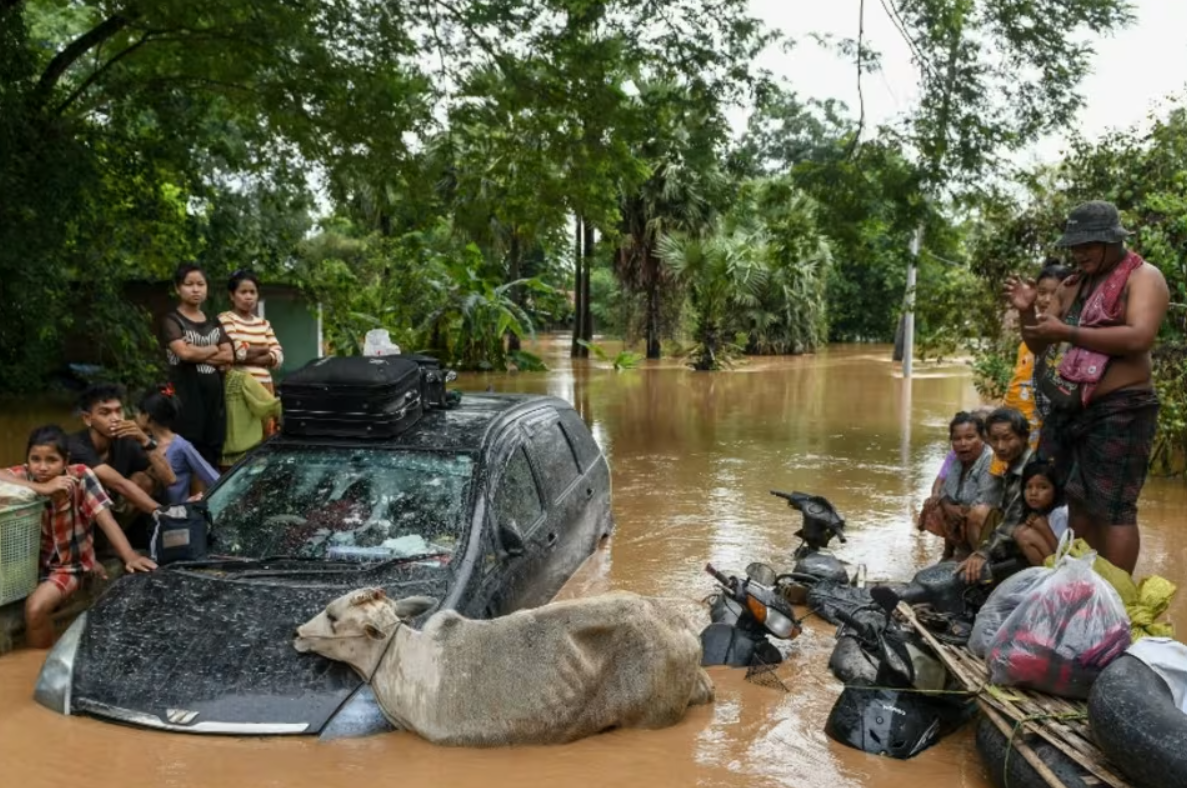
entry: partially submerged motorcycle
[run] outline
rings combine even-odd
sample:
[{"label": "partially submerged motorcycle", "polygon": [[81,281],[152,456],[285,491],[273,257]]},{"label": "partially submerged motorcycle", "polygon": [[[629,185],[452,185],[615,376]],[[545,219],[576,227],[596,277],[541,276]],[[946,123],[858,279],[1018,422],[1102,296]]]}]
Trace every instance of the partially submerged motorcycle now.
[{"label": "partially submerged motorcycle", "polygon": [[765,564],[755,563],[747,566],[745,578],[723,574],[708,563],[704,569],[719,583],[719,590],[710,603],[711,624],[702,631],[702,665],[726,665],[732,667],[747,667],[779,664],[783,658],[781,652],[767,639],[768,635],[784,640],[795,639],[803,630],[789,603],[775,591],[776,572]]},{"label": "partially submerged motorcycle", "polygon": [[838,607],[836,614],[863,652],[872,655],[873,676],[849,679],[830,713],[825,729],[826,735],[841,743],[864,752],[902,759],[911,758],[931,746],[974,716],[977,709],[974,698],[958,692],[954,682],[935,656],[917,636],[894,621],[892,611],[873,605],[857,612]]},{"label": "partially submerged motorcycle", "polygon": [[792,604],[804,604],[809,586],[823,580],[848,582],[848,573],[843,563],[833,555],[823,552],[835,537],[845,543],[844,520],[825,498],[804,493],[772,490],[772,494],[787,501],[789,506],[802,514],[802,525],[795,533],[801,540],[793,554],[794,572],[779,574],[765,564],[753,563],[746,568],[745,577],[727,575],[709,566],[705,568],[717,581],[721,588],[710,600],[711,625],[702,632],[703,664],[748,667],[779,664],[784,657],[767,636],[782,640],[793,640],[803,629],[795,617]]}]

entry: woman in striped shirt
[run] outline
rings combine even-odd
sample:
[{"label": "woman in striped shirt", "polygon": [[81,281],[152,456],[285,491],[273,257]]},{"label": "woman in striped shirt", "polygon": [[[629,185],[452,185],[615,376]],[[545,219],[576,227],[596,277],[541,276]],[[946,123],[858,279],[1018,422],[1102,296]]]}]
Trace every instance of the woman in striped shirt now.
[{"label": "woman in striped shirt", "polygon": [[238,270],[229,278],[228,289],[233,309],[220,314],[219,318],[232,342],[234,350],[234,366],[241,368],[274,393],[273,381],[269,370],[279,367],[283,362],[283,351],[269,322],[255,314],[259,299],[259,279],[248,270]]}]

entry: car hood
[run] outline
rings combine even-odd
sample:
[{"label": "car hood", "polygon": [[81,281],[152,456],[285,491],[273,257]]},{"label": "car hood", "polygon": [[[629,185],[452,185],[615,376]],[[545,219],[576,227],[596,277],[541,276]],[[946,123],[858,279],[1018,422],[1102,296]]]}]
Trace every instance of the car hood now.
[{"label": "car hood", "polygon": [[419,564],[388,567],[387,571],[283,571],[266,578],[262,572],[212,572],[166,568],[152,573],[127,576],[114,583],[90,611],[75,656],[72,690],[72,711],[144,726],[198,733],[285,734],[318,733],[363,681],[350,667],[314,654],[299,654],[292,646],[295,628],[315,615],[337,596],[364,585],[382,586],[394,598],[420,593],[444,599],[452,574],[443,566]]}]

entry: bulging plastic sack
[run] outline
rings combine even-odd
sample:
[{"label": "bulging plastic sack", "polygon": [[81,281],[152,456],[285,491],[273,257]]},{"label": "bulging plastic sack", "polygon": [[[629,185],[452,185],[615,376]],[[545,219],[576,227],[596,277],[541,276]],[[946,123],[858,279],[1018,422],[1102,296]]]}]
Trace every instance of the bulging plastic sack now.
[{"label": "bulging plastic sack", "polygon": [[365,338],[363,356],[380,356],[397,355],[401,352],[399,346],[391,341],[389,332],[384,329],[374,329],[367,332]]},{"label": "bulging plastic sack", "polygon": [[1028,595],[1035,586],[1044,582],[1053,570],[1042,567],[1030,567],[1012,575],[995,588],[977,614],[967,647],[976,656],[980,658],[986,657],[998,632],[1005,621]]},{"label": "bulging plastic sack", "polygon": [[1042,581],[1033,585],[1002,624],[992,641],[986,660],[990,682],[998,685],[1023,687],[1069,698],[1087,698],[1092,685],[1103,669],[1124,653],[1130,643],[1130,623],[1120,596],[1111,584],[1093,570],[1094,553],[1075,558],[1069,554],[1062,540],[1054,569],[1046,570]]}]

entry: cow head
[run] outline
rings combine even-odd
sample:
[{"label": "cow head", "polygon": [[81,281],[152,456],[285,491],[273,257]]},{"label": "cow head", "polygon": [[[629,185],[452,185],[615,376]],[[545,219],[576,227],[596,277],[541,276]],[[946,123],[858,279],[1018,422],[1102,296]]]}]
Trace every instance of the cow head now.
[{"label": "cow head", "polygon": [[348,593],[332,601],[324,611],[297,628],[294,646],[299,653],[313,652],[333,660],[345,662],[350,665],[366,680],[370,680],[391,639],[401,624],[416,617],[433,607],[438,601],[430,597],[414,596],[392,602],[381,588],[365,588]]}]

